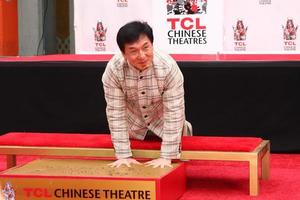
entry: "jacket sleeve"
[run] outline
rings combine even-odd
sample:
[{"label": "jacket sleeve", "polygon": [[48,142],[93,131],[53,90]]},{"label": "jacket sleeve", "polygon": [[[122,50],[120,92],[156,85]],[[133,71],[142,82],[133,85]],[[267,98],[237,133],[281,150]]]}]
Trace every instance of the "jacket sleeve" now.
[{"label": "jacket sleeve", "polygon": [[164,121],[162,141],[161,152],[161,157],[169,159],[176,159],[180,158],[180,157],[182,130],[185,119],[184,91],[184,84],[183,86],[184,81],[183,76],[179,68],[176,63],[174,65],[168,74],[165,81],[165,87],[163,95],[163,101],[164,109],[163,113]]},{"label": "jacket sleeve", "polygon": [[131,151],[128,131],[126,113],[126,108],[125,95],[122,89],[121,84],[118,78],[116,71],[113,71],[112,64],[113,63],[109,62],[102,77],[102,81],[104,90],[105,99],[107,104],[106,109],[106,113],[109,127],[115,152],[116,159],[126,158],[132,156],[132,152]]}]

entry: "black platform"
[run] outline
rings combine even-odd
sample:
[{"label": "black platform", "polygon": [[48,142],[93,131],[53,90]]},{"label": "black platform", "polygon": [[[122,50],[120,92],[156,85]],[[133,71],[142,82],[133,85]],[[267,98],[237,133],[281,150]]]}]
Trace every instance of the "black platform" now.
[{"label": "black platform", "polygon": [[[246,136],[258,136],[271,141],[271,152],[292,153],[300,153],[300,62],[296,61],[280,62],[267,62],[263,61],[255,62],[210,61],[200,62],[186,62],[180,61],[179,65],[185,77],[186,114],[188,119],[193,125],[195,135]],[[105,112],[105,103],[101,81],[101,77],[106,65],[107,61],[20,61],[16,62],[0,62],[0,134],[11,131],[58,132],[72,132],[109,133]]]}]

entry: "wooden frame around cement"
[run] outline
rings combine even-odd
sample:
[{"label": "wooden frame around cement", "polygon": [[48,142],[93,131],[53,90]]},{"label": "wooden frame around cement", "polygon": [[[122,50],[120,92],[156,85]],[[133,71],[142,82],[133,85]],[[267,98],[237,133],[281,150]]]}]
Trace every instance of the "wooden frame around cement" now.
[{"label": "wooden frame around cement", "polygon": [[[249,192],[251,196],[257,196],[259,193],[259,179],[269,179],[270,169],[270,140],[263,140],[257,148],[251,152],[240,152],[218,151],[193,151],[183,150],[181,154],[181,160],[208,160],[231,161],[245,161],[249,163]],[[16,166],[16,155],[27,155],[50,156],[64,156],[87,157],[115,157],[114,150],[109,148],[86,148],[64,147],[52,147],[30,146],[0,146],[0,155],[7,155],[7,168],[10,168]],[[139,158],[156,158],[160,156],[160,150],[154,150],[132,149],[134,157]],[[259,169],[261,169],[261,174],[259,170]]]}]

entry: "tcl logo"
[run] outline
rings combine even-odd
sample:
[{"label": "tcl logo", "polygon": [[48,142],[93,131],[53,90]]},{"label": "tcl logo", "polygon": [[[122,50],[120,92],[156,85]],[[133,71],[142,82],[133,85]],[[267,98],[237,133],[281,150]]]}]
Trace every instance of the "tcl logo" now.
[{"label": "tcl logo", "polygon": [[246,43],[244,42],[234,42],[236,46],[246,46]]},{"label": "tcl logo", "polygon": [[52,196],[48,190],[47,188],[23,188],[24,194],[25,192],[25,197],[29,198],[33,197],[40,198],[51,198]]},{"label": "tcl logo", "polygon": [[171,29],[177,29],[178,27],[186,30],[195,29],[206,29],[206,26],[202,26],[200,23],[200,18],[195,18],[195,19],[188,17],[186,18],[181,18],[183,19],[177,18],[168,18],[167,21],[170,22],[171,26]]},{"label": "tcl logo", "polygon": [[295,45],[297,44],[293,41],[284,41],[284,44],[287,45]]}]

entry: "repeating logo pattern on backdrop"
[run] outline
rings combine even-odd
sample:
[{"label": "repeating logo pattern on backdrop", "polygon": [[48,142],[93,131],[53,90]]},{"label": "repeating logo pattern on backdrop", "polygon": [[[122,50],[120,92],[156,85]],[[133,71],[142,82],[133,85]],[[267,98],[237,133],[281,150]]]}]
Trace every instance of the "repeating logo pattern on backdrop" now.
[{"label": "repeating logo pattern on backdrop", "polygon": [[287,19],[287,20],[285,24],[286,25],[282,25],[283,32],[284,50],[289,51],[295,51],[296,49],[296,41],[295,41],[297,38],[296,32],[297,34],[298,25],[295,25],[293,19]]},{"label": "repeating logo pattern on backdrop", "polygon": [[[207,0],[166,0],[167,16],[167,23],[169,27],[168,29],[167,36],[169,45],[203,45],[207,44],[207,40],[206,25],[203,25],[200,19],[200,16],[207,14]],[[176,15],[187,15],[182,18]]]},{"label": "repeating logo pattern on backdrop", "polygon": [[234,46],[234,50],[237,51],[246,51],[246,42],[248,26],[245,26],[243,20],[239,19],[238,19],[235,25],[235,26],[231,27],[233,28]]},{"label": "repeating logo pattern on backdrop", "polygon": [[96,24],[96,26],[97,27],[93,28],[94,32],[95,50],[98,51],[105,51],[106,49],[106,43],[105,45],[106,38],[107,28],[104,28],[104,26],[101,20],[98,20]]}]

